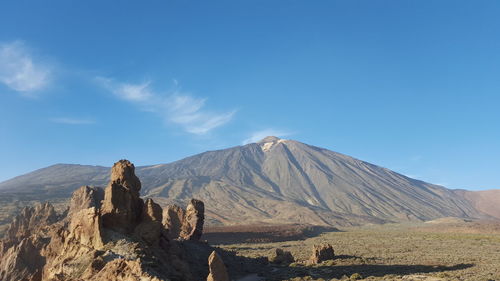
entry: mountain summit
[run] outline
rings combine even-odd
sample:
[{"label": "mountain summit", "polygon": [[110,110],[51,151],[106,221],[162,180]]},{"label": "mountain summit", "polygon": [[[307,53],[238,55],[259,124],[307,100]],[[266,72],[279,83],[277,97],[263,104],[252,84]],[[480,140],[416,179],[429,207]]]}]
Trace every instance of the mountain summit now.
[{"label": "mountain summit", "polygon": [[275,136],[268,136],[264,138],[257,143],[262,143],[277,142],[281,140],[281,139]]},{"label": "mountain summit", "polygon": [[[200,199],[206,203],[209,222],[226,224],[267,222],[272,223],[304,223],[324,225],[347,225],[371,222],[375,223],[434,219],[442,217],[461,217],[474,218],[485,216],[462,196],[444,187],[409,178],[390,170],[336,152],[295,141],[269,136],[258,142],[226,149],[202,153],[168,164],[138,167],[136,171],[143,183],[141,195],[152,198],[163,205],[173,203],[184,204],[192,197]],[[0,189],[35,192],[41,194],[68,194],[84,183],[104,186],[108,180],[109,168],[77,165],[56,165],[1,183]]]}]

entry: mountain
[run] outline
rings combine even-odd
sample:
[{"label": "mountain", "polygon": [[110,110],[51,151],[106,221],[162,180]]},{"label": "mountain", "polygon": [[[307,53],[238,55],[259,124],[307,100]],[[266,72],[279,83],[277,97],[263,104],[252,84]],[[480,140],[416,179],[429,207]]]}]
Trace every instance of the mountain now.
[{"label": "mountain", "polygon": [[488,215],[496,218],[500,218],[500,190],[496,189],[491,190],[474,191],[462,190],[454,190],[455,193],[469,201],[470,204],[479,211]]},{"label": "mountain", "polygon": [[[462,194],[446,188],[410,178],[387,169],[335,152],[296,141],[267,137],[260,142],[199,154],[168,164],[138,167],[136,171],[142,182],[142,195],[153,198],[163,205],[174,203],[183,204],[192,197],[204,200],[209,211],[207,215],[211,223],[244,224],[260,222],[279,223],[289,223],[293,222],[323,225],[343,225],[421,220],[428,220],[444,217],[478,218],[487,216]],[[58,164],[0,183],[0,191],[5,194],[13,193],[38,194],[39,198],[52,196],[67,197],[78,187],[85,184],[104,186],[108,180],[109,167]]]}]

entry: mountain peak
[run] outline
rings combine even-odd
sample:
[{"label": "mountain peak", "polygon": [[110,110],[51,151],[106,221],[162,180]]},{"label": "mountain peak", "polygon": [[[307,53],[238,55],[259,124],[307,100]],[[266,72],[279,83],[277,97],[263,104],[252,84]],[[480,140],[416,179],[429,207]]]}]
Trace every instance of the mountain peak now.
[{"label": "mountain peak", "polygon": [[264,138],[257,143],[261,143],[276,142],[280,140],[281,140],[281,139],[275,136],[268,136]]}]

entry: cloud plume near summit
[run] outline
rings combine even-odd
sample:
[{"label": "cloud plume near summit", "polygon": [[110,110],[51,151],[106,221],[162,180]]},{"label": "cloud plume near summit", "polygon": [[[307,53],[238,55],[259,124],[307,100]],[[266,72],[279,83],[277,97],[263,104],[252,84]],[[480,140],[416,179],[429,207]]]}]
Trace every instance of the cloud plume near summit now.
[{"label": "cloud plume near summit", "polygon": [[109,78],[97,77],[96,79],[98,83],[111,92],[117,97],[121,99],[135,104],[142,110],[154,113],[165,120],[168,123],[178,125],[186,132],[197,135],[203,135],[208,133],[214,129],[228,123],[237,111],[233,110],[224,112],[215,112],[206,108],[206,99],[192,96],[192,95],[176,91],[172,93],[160,93],[151,88],[151,80],[136,84],[119,82]]}]

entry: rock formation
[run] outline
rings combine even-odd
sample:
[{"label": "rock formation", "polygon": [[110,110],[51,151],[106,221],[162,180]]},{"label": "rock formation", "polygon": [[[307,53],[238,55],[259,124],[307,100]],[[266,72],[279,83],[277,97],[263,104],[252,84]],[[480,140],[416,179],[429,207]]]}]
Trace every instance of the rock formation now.
[{"label": "rock formation", "polygon": [[90,270],[84,274],[84,279],[91,281],[128,281],[132,280],[151,281],[160,281],[162,280],[144,271],[140,262],[137,260],[116,259],[111,262],[107,263],[94,274],[92,274],[94,270]]},{"label": "rock formation", "polygon": [[182,226],[185,220],[185,210],[180,207],[176,205],[168,205],[163,211],[163,220],[162,222],[164,226],[168,231],[168,237],[171,239],[175,239],[180,237]]},{"label": "rock formation", "polygon": [[94,207],[81,210],[75,213],[73,213],[69,227],[68,239],[72,239],[79,242],[80,244],[97,249],[101,249],[104,245],[101,232],[101,218],[99,215],[98,210]]},{"label": "rock formation", "polygon": [[69,207],[68,216],[70,216],[74,213],[87,208],[95,207],[96,209],[100,209],[102,202],[101,202],[104,198],[104,192],[102,188],[96,187],[86,186],[82,186],[74,192],[71,198]]},{"label": "rock formation", "polygon": [[141,216],[140,223],[135,229],[135,234],[146,242],[151,245],[159,242],[161,237],[167,238],[167,234],[162,224],[162,208],[158,204],[154,203],[152,199],[147,199],[144,205]]},{"label": "rock formation", "polygon": [[0,249],[0,280],[40,280],[45,259],[41,254],[41,250],[46,246],[47,241],[44,237],[48,231],[49,226],[61,219],[57,215],[53,207],[49,202],[32,207],[25,207],[17,217],[13,220],[8,229],[4,239],[2,241]]},{"label": "rock formation", "polygon": [[130,233],[138,223],[143,209],[143,201],[139,196],[139,192],[141,188],[141,184],[135,173],[135,167],[129,160],[119,160],[112,168],[110,184],[106,187],[104,199],[101,211],[104,227],[109,228],[122,233]]},{"label": "rock formation", "polygon": [[317,264],[327,260],[333,260],[335,256],[334,255],[334,251],[333,247],[329,244],[325,243],[326,244],[317,245],[313,245],[312,254],[308,262],[308,263],[313,264]]},{"label": "rock formation", "polygon": [[[105,191],[97,187],[83,186],[74,192],[66,217],[58,216],[51,204],[45,204],[32,208],[25,208],[10,226],[5,237],[0,243],[0,280],[5,281],[23,280],[36,281],[59,281],[64,280],[91,281],[112,280],[118,281],[133,280],[149,280],[153,281],[168,280],[203,280],[209,274],[208,269],[204,264],[210,254],[210,280],[230,280],[225,266],[221,259],[208,244],[197,242],[202,235],[204,219],[204,205],[202,201],[192,199],[185,211],[178,207],[170,207],[165,211],[151,199],[143,201],[139,196],[141,183],[134,173],[134,165],[126,160],[121,160],[113,166],[110,181]],[[245,263],[235,261],[236,266],[243,266]],[[177,238],[173,239],[168,237],[169,233]]]},{"label": "rock formation", "polygon": [[271,263],[278,264],[289,264],[294,262],[295,260],[292,254],[288,251],[284,251],[283,249],[277,248],[276,247],[274,254],[269,260]]},{"label": "rock formation", "polygon": [[223,262],[219,255],[218,255],[216,251],[213,251],[209,257],[208,259],[209,269],[209,274],[207,278],[207,281],[230,281],[229,275],[228,275],[226,267]]},{"label": "rock formation", "polygon": [[203,232],[204,216],[204,204],[201,200],[192,199],[187,207],[185,214],[185,219],[182,225],[180,236],[182,239],[196,241],[200,240]]},{"label": "rock formation", "polygon": [[18,216],[16,216],[8,228],[6,234],[7,240],[11,240],[8,242],[17,243],[22,239],[27,237],[31,235],[31,233],[36,233],[40,231],[47,226],[55,222],[59,219],[57,215],[53,206],[49,202],[44,204],[40,204],[35,207],[25,207]]},{"label": "rock formation", "polygon": [[40,255],[40,251],[45,243],[39,237],[35,236],[22,239],[19,243],[9,248],[4,254],[1,259],[0,266],[0,280],[27,280],[32,281],[41,280],[42,268],[45,260],[43,256]]}]

